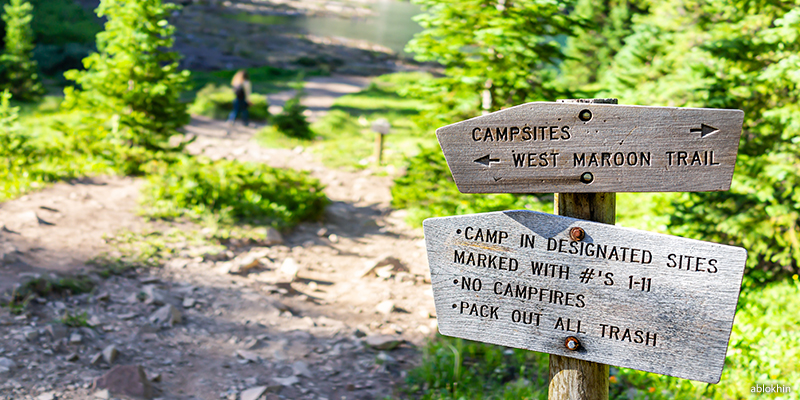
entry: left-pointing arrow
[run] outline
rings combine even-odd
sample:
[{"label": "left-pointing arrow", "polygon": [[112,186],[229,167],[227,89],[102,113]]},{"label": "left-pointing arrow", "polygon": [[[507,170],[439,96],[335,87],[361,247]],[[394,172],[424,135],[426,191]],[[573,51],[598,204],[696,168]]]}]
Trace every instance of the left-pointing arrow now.
[{"label": "left-pointing arrow", "polygon": [[490,163],[494,162],[499,164],[500,160],[498,159],[490,158],[490,154],[488,154],[484,156],[474,160],[474,162],[485,165],[486,166],[490,166]]}]

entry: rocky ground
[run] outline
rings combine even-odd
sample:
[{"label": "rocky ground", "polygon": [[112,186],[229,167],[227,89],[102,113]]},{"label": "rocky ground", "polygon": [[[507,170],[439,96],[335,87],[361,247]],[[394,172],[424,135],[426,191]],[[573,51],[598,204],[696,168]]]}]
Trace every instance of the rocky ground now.
[{"label": "rocky ground", "polygon": [[[418,358],[420,344],[437,328],[421,231],[404,225],[402,212],[389,207],[391,178],[371,171],[351,172],[326,168],[301,149],[264,149],[252,142],[253,129],[238,127],[229,130],[217,120],[194,119],[186,134],[198,136],[190,151],[214,157],[226,157],[264,162],[274,166],[308,170],[327,185],[326,193],[332,201],[322,222],[304,224],[282,235],[273,230],[261,241],[232,241],[213,251],[187,240],[173,244],[175,255],[160,268],[137,269],[104,278],[86,261],[100,253],[112,251],[106,236],[127,228],[134,231],[192,229],[186,225],[163,226],[142,220],[135,213],[139,181],[127,178],[99,178],[63,183],[0,205],[2,263],[0,278],[5,289],[39,277],[68,276],[85,269],[95,286],[90,294],[34,296],[23,312],[15,316],[8,307],[0,309],[0,399],[68,399],[119,398],[125,394],[164,399],[378,399],[397,394],[397,385]],[[352,90],[355,81],[344,78],[328,88],[327,94]]]}]

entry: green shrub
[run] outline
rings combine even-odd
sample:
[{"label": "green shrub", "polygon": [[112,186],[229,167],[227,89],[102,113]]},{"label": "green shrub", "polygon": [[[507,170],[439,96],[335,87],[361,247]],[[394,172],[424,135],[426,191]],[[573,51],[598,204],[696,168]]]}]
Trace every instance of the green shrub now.
[{"label": "green shrub", "polygon": [[[217,86],[213,84],[208,84],[198,92],[194,101],[188,109],[189,113],[222,120],[227,119],[233,108],[233,103],[235,99],[235,95],[231,87]],[[269,119],[268,102],[266,96],[258,94],[252,94],[249,99],[251,104],[248,110],[250,119],[256,121],[266,121]]]},{"label": "green shrub", "polygon": [[314,220],[321,216],[328,201],[322,191],[323,187],[316,179],[309,178],[306,173],[272,168],[267,165],[225,160],[212,161],[202,158],[181,157],[173,164],[162,163],[149,177],[142,193],[143,214],[151,218],[173,219],[183,216],[199,220],[213,214],[230,221],[250,221],[282,228],[289,227],[306,220]]},{"label": "green shrub", "polygon": [[283,110],[280,114],[275,116],[272,120],[277,129],[288,136],[303,139],[312,139],[314,134],[303,112],[307,109],[300,103],[304,91],[298,90],[296,95],[287,101],[284,105]]},{"label": "green shrub", "polygon": [[409,210],[409,222],[418,225],[426,218],[442,216],[458,215],[492,211],[500,211],[514,209],[529,209],[541,211],[552,211],[552,199],[530,195],[494,194],[461,194],[456,187],[441,150],[437,147],[422,147],[419,154],[408,159],[405,174],[395,179],[395,184],[392,188],[393,206],[397,208],[405,208]]}]

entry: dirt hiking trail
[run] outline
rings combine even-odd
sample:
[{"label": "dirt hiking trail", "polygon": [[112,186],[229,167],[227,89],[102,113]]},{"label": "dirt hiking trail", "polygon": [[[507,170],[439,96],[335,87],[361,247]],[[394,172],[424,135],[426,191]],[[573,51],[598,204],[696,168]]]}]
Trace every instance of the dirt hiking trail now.
[{"label": "dirt hiking trail", "polygon": [[[221,253],[183,243],[176,244],[175,255],[163,268],[141,269],[103,279],[94,275],[96,286],[92,293],[60,297],[34,298],[22,315],[12,315],[7,308],[0,309],[0,399],[35,399],[40,400],[138,397],[169,399],[378,399],[397,394],[395,388],[418,358],[418,348],[436,328],[426,255],[421,230],[409,228],[403,221],[404,212],[390,209],[391,177],[375,176],[371,171],[353,172],[327,168],[300,149],[263,149],[252,140],[255,130],[195,116],[185,133],[198,137],[188,151],[214,158],[231,158],[308,171],[326,186],[325,193],[332,201],[322,222],[302,224],[283,236],[272,230],[263,243],[229,243]],[[85,262],[104,251],[111,251],[103,236],[124,230],[185,229],[185,224],[171,227],[147,222],[135,214],[140,180],[116,177],[101,177],[61,183],[0,205],[0,261],[0,294],[37,274],[62,276],[93,269]],[[313,118],[320,118],[338,96],[360,90],[369,82],[362,77],[309,78],[304,103],[310,106]],[[88,327],[69,327],[57,322],[63,316],[84,314]],[[270,104],[279,105],[293,93],[270,95]]]}]

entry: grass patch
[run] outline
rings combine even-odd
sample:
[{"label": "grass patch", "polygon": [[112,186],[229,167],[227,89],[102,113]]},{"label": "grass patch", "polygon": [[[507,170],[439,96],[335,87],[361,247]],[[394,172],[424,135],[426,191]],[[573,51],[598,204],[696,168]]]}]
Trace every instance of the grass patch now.
[{"label": "grass patch", "polygon": [[396,73],[375,78],[367,88],[358,93],[346,95],[337,99],[328,114],[311,125],[314,140],[302,141],[287,141],[280,138],[273,128],[265,128],[258,136],[259,143],[266,147],[293,147],[302,145],[318,156],[326,166],[337,168],[364,169],[373,164],[374,147],[377,133],[371,130],[372,122],[382,118],[388,120],[391,125],[391,133],[384,138],[383,165],[391,165],[397,168],[402,167],[406,157],[417,153],[421,144],[435,143],[434,131],[428,127],[421,129],[416,118],[427,105],[424,101],[408,94],[404,90],[408,83],[420,78],[421,73]]},{"label": "grass patch", "polygon": [[[233,103],[235,99],[235,95],[233,91],[230,87],[222,86],[217,86],[212,83],[207,85],[197,93],[194,102],[188,107],[188,112],[193,115],[200,115],[215,119],[222,120],[226,120],[233,109]],[[251,104],[248,108],[249,119],[255,121],[265,121],[269,119],[268,102],[266,96],[254,93],[248,98]]]},{"label": "grass patch", "polygon": [[425,400],[442,399],[546,399],[546,390],[548,379],[548,355],[518,349],[514,349],[437,335],[423,348],[422,365],[410,371],[405,392],[415,398]]},{"label": "grass patch", "polygon": [[6,302],[0,305],[6,307],[14,314],[21,314],[26,308],[31,299],[38,296],[43,298],[53,295],[67,296],[91,292],[94,288],[95,284],[92,280],[85,276],[61,277],[60,278],[46,277],[37,278],[26,281],[21,285],[12,291],[11,295]]},{"label": "grass patch", "polygon": [[[307,76],[314,76],[327,75],[324,71],[313,69],[309,70],[293,69],[286,69],[267,66],[251,68],[247,69],[252,85],[252,91],[255,93],[265,94],[274,93],[286,90],[296,89],[298,85],[302,86],[303,79]],[[220,87],[229,87],[234,74],[239,70],[219,70],[217,71],[192,71],[190,81],[192,89],[183,95],[184,101],[190,101],[195,98],[199,90],[211,84]]]},{"label": "grass patch", "polygon": [[85,312],[75,314],[71,313],[67,310],[59,321],[66,326],[75,328],[82,327],[90,327],[88,320],[88,314]]},{"label": "grass patch", "polygon": [[56,126],[66,126],[81,119],[78,113],[67,113],[60,110],[61,96],[46,96],[40,103],[17,103],[19,118],[12,129],[23,133],[20,138],[23,142],[19,148],[25,150],[15,154],[3,154],[4,150],[0,150],[6,162],[12,164],[11,168],[0,168],[0,202],[18,197],[31,191],[41,189],[54,182],[85,176],[117,173],[117,168],[106,160],[78,150],[83,145],[78,138],[53,128]]}]

